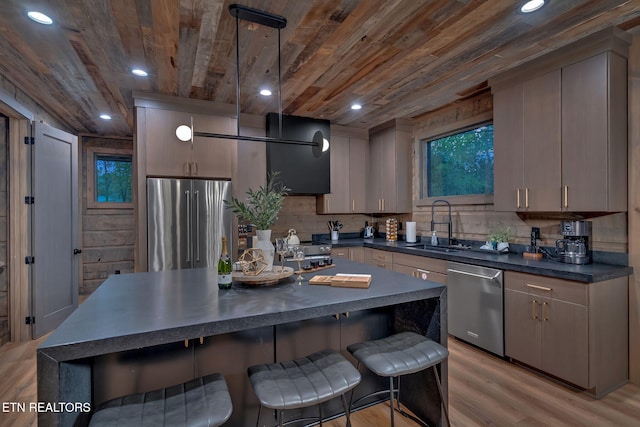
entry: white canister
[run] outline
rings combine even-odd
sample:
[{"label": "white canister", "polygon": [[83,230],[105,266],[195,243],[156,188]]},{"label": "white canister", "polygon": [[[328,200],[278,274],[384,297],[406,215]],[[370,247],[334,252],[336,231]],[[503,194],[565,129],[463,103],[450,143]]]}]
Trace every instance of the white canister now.
[{"label": "white canister", "polygon": [[339,231],[337,230],[332,230],[331,233],[331,240],[334,241],[338,241],[339,239]]},{"label": "white canister", "polygon": [[411,243],[412,243],[416,242],[416,222],[406,222],[406,231],[405,238],[406,242]]}]

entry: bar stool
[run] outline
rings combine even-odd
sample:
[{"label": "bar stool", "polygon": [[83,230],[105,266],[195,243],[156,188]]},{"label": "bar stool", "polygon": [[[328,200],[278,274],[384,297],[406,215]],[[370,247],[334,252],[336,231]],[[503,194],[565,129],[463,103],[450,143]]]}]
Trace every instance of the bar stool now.
[{"label": "bar stool", "polygon": [[[402,332],[382,339],[358,343],[347,346],[348,351],[358,360],[358,369],[361,362],[370,370],[380,376],[389,378],[391,426],[394,427],[394,391],[397,393],[397,411],[423,424],[424,423],[401,410],[399,401],[400,385],[400,376],[413,373],[432,367],[447,422],[450,425],[447,407],[444,398],[440,378],[436,366],[448,357],[448,350],[436,342],[414,332]],[[397,389],[394,390],[394,377],[397,378]],[[382,392],[378,392],[364,397],[368,397]]]},{"label": "bar stool", "polygon": [[102,404],[93,415],[90,422],[89,427],[116,426],[122,427],[157,426],[219,426],[228,420],[232,412],[232,403],[224,377],[219,374],[211,374],[179,385],[144,393],[139,393],[113,399]]},{"label": "bar stool", "polygon": [[260,403],[257,424],[259,424],[262,407],[275,409],[277,413],[278,425],[282,427],[284,410],[318,405],[320,425],[322,425],[321,403],[341,396],[347,420],[347,426],[351,426],[349,410],[344,394],[355,387],[361,381],[361,376],[358,370],[346,359],[338,353],[332,350],[324,350],[296,360],[252,366],[248,368],[248,374],[255,393]]}]

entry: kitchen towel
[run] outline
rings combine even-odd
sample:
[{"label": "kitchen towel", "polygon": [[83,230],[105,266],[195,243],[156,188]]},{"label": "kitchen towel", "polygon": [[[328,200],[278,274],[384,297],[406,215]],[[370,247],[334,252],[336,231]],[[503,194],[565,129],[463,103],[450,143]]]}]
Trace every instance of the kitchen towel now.
[{"label": "kitchen towel", "polygon": [[416,222],[406,222],[406,235],[405,239],[407,243],[412,243],[416,242]]}]

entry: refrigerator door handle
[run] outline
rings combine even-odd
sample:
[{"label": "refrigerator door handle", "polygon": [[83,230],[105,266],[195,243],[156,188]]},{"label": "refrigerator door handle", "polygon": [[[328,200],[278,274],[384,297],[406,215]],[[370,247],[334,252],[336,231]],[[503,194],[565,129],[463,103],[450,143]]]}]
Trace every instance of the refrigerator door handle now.
[{"label": "refrigerator door handle", "polygon": [[191,253],[192,249],[191,244],[191,203],[190,190],[185,191],[186,204],[187,232],[187,241],[186,262],[191,262]]},{"label": "refrigerator door handle", "polygon": [[196,190],[194,193],[194,197],[196,204],[195,208],[196,216],[196,222],[195,220],[196,226],[196,262],[200,262],[200,226],[199,195],[199,191]]}]

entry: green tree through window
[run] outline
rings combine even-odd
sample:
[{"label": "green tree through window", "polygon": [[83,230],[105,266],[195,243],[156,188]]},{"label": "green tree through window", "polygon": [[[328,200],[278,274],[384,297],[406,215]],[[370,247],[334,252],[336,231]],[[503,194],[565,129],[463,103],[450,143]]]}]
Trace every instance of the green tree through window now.
[{"label": "green tree through window", "polygon": [[132,157],[130,156],[96,155],[95,165],[96,185],[96,201],[102,203],[111,202],[130,203],[132,200],[132,187],[131,183],[132,177]]},{"label": "green tree through window", "polygon": [[427,197],[493,194],[494,172],[493,125],[489,124],[459,133],[426,142],[424,171],[426,171],[426,181]]}]

